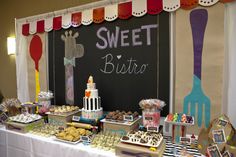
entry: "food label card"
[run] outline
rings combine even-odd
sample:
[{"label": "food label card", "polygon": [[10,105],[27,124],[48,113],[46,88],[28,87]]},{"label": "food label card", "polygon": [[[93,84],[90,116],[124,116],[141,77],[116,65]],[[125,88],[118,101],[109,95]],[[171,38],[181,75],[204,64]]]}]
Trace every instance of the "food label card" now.
[{"label": "food label card", "polygon": [[80,140],[84,142],[90,142],[91,141],[89,137],[87,136],[80,136]]},{"label": "food label card", "polygon": [[230,153],[227,151],[223,153],[222,156],[223,157],[231,157]]},{"label": "food label card", "polygon": [[214,145],[209,147],[208,146],[207,150],[210,157],[222,157],[218,147],[217,145]]},{"label": "food label card", "polygon": [[1,123],[7,121],[8,117],[6,114],[7,113],[2,112],[4,113],[0,114],[0,121]]},{"label": "food label card", "polygon": [[154,120],[153,119],[153,117],[149,116],[145,116],[145,120],[150,121]]},{"label": "food label card", "polygon": [[212,131],[213,139],[214,143],[226,143],[226,139],[224,130],[222,129],[218,129],[220,130],[214,130]]},{"label": "food label card", "polygon": [[4,108],[3,104],[0,104],[0,111],[3,111],[5,107]]},{"label": "food label card", "polygon": [[72,122],[73,121],[79,122],[80,120],[80,116],[73,116],[72,118]]},{"label": "food label card", "polygon": [[191,144],[191,138],[187,137],[180,137],[180,142],[184,144]]},{"label": "food label card", "polygon": [[147,131],[154,132],[158,132],[159,131],[159,127],[155,126],[147,126]]}]

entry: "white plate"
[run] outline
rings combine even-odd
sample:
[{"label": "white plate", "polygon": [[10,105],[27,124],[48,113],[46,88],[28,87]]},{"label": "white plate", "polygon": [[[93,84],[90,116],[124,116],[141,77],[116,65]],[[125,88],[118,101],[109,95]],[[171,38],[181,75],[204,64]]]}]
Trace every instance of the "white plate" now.
[{"label": "white plate", "polygon": [[78,143],[82,141],[80,140],[73,142],[65,140],[59,139],[55,137],[54,136],[53,140],[66,143],[76,145],[74,144],[78,144]]}]

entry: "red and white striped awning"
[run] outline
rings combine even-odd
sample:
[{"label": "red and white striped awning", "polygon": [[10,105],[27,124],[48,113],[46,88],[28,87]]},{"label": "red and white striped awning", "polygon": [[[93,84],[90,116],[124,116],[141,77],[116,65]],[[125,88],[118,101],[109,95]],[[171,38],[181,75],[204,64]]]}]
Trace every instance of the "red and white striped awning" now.
[{"label": "red and white striped awning", "polygon": [[100,23],[104,21],[104,20],[109,21],[113,21],[118,18],[121,19],[127,19],[131,17],[131,16],[140,17],[148,13],[153,15],[161,13],[163,11],[171,12],[175,11],[180,8],[185,9],[192,9],[198,5],[205,6],[212,6],[218,2],[227,3],[235,0],[134,0],[123,3],[109,5],[102,7],[93,9],[85,10],[81,12],[67,13],[60,16],[55,16],[47,17],[38,21],[36,20],[26,23],[22,25],[22,34],[26,36],[30,34],[40,33],[47,32],[54,30],[66,29],[70,27],[77,27],[81,25],[81,24],[85,25],[89,25],[92,23]]}]

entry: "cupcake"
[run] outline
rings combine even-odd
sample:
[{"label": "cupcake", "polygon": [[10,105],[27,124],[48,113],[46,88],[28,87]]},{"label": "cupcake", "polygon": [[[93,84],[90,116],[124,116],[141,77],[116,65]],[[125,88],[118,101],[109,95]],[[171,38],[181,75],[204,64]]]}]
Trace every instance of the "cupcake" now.
[{"label": "cupcake", "polygon": [[128,139],[129,141],[129,137],[127,136],[123,136],[122,139],[123,140],[127,141]]},{"label": "cupcake", "polygon": [[134,117],[138,117],[139,115],[139,114],[136,110],[133,114]]},{"label": "cupcake", "polygon": [[119,116],[118,119],[119,121],[123,121],[123,116]]},{"label": "cupcake", "polygon": [[132,115],[132,112],[130,111],[126,114],[131,115]]}]

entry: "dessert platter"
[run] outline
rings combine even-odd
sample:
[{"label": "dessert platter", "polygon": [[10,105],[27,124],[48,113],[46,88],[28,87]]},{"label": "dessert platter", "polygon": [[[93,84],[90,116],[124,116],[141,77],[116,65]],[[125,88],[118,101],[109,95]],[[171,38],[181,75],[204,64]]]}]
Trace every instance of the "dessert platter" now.
[{"label": "dessert platter", "polygon": [[81,136],[91,136],[92,134],[92,132],[88,130],[80,128],[70,127],[69,127],[64,130],[56,134],[56,138],[54,140],[68,143],[72,144],[76,144],[80,142],[81,142]]},{"label": "dessert platter", "polygon": [[119,134],[115,134],[110,132],[104,132],[100,133],[94,136],[91,143],[91,146],[94,147],[108,151],[110,150],[113,151],[115,150],[115,147],[120,141],[121,136]]},{"label": "dessert platter", "polygon": [[37,127],[28,132],[31,134],[32,134],[45,137],[49,137],[54,136],[54,135],[59,133],[59,127],[55,125],[47,124],[44,125],[40,127]]},{"label": "dessert platter", "polygon": [[67,115],[71,113],[79,111],[79,107],[78,106],[74,106],[64,105],[62,106],[53,106],[49,109],[49,113],[48,111],[47,114],[56,115]]},{"label": "dessert platter", "polygon": [[133,144],[144,146],[151,147],[158,147],[161,143],[163,139],[163,137],[160,133],[154,132],[135,131],[132,131],[130,132],[126,135],[121,138],[121,142]]},{"label": "dessert platter", "polygon": [[41,119],[42,117],[40,115],[36,114],[20,114],[15,116],[9,117],[10,122],[11,121],[21,123],[27,124]]},{"label": "dessert platter", "polygon": [[117,111],[108,112],[108,113],[105,118],[105,121],[117,122],[122,123],[126,123],[127,121],[130,122],[134,121],[139,117],[139,113],[137,112],[132,112],[130,111],[128,112],[116,110]]}]

